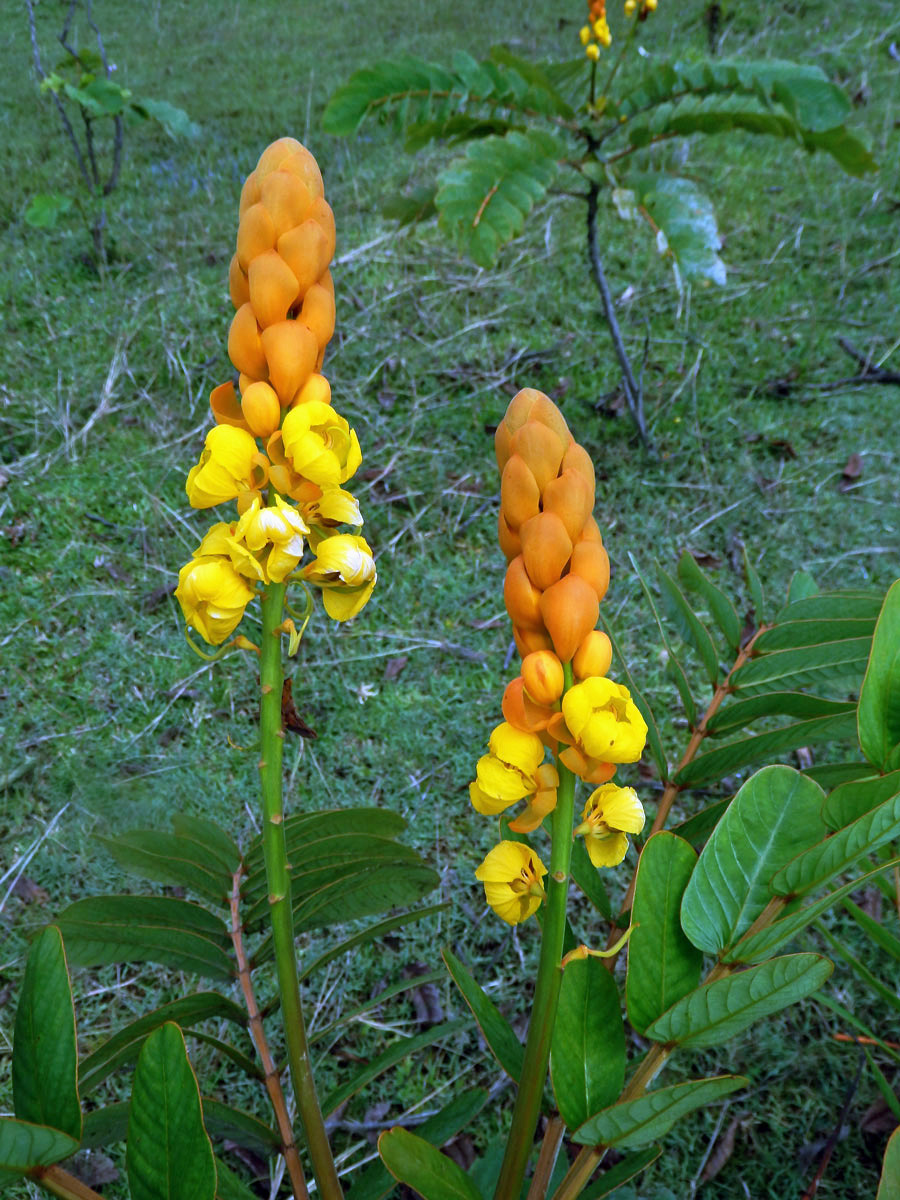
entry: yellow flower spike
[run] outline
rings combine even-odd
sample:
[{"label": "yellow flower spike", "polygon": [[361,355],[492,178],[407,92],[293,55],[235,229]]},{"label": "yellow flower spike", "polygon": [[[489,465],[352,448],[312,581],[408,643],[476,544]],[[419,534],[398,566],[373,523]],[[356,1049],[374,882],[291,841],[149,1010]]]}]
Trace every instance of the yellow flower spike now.
[{"label": "yellow flower spike", "polygon": [[624,859],[628,846],[627,833],[636,834],[643,829],[645,822],[644,811],[634,789],[620,787],[612,783],[606,783],[597,788],[588,799],[582,814],[582,822],[575,828],[575,834],[584,836],[586,849],[593,865],[598,868],[616,866]]},{"label": "yellow flower spike", "polygon": [[255,439],[248,431],[229,425],[217,425],[208,432],[199,462],[189,472],[186,483],[186,490],[190,504],[196,508],[207,508],[256,490],[266,482],[268,461],[259,451]]},{"label": "yellow flower spike", "polygon": [[284,451],[295,471],[304,478],[321,486],[343,484],[354,474],[362,460],[358,439],[346,420],[329,405],[319,400],[311,400],[289,410],[284,420],[281,432]]},{"label": "yellow flower spike", "polygon": [[591,677],[569,689],[562,699],[562,711],[569,730],[586,755],[609,763],[637,762],[641,755],[647,738],[647,725],[625,686],[603,677]]},{"label": "yellow flower spike", "polygon": [[348,620],[357,615],[370,597],[377,581],[377,573],[371,549],[365,539],[356,535],[340,534],[325,538],[317,544],[315,560],[302,570],[303,579],[321,588],[325,609],[329,616],[338,621]]},{"label": "yellow flower spike", "polygon": [[486,902],[510,926],[520,923],[536,912],[545,895],[541,880],[547,873],[547,869],[536,854],[527,846],[517,842],[503,841],[489,852],[474,874],[484,885]]},{"label": "yellow flower spike", "polygon": [[219,645],[227,639],[242,619],[246,606],[254,595],[254,590],[236,570],[226,557],[193,559],[181,569],[175,595],[182,609],[186,624],[196,630],[210,644]]},{"label": "yellow flower spike", "polygon": [[585,51],[588,58],[593,62],[598,62],[600,55],[599,46],[595,43],[591,43],[586,46]]}]

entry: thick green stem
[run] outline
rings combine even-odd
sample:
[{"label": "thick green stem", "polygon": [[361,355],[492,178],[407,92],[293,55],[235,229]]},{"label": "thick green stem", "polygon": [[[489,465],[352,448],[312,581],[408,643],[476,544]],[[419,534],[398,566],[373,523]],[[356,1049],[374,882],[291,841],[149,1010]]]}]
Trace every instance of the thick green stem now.
[{"label": "thick green stem", "polygon": [[[539,965],[521,1076],[504,1158],[495,1192],[495,1200],[516,1200],[520,1195],[539,1115],[547,1072],[551,1041],[562,977],[561,962],[564,941],[573,827],[575,776],[557,760],[560,782],[552,823],[552,848]],[[566,666],[566,686],[572,686],[571,669]]]},{"label": "thick green stem", "polygon": [[296,1102],[319,1193],[328,1200],[340,1200],[342,1194],[315,1087],[301,1007],[294,939],[289,868],[284,832],[284,813],[282,791],[282,759],[284,735],[281,714],[283,679],[280,627],[283,619],[284,585],[269,584],[262,599],[263,630],[260,651],[261,704],[260,709],[260,732],[261,754],[259,766],[264,819],[263,838],[274,949],[288,1059]]}]

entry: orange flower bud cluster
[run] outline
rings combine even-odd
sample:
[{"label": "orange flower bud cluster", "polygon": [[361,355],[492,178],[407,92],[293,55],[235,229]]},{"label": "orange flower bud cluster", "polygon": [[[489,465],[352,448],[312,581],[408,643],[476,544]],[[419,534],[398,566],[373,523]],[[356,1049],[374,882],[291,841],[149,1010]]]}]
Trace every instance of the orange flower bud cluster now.
[{"label": "orange flower bud cluster", "polygon": [[[240,399],[230,381],[214,390],[209,401],[217,422],[246,428],[256,436],[266,439],[280,427],[282,411],[299,402],[303,388],[318,377],[327,344],[333,335],[335,319],[334,291],[329,268],[335,246],[334,214],[325,199],[321,174],[314,156],[293,138],[281,138],[266,149],[242,189],[236,251],[229,268],[229,291],[236,310],[228,337],[228,354],[239,374]],[[322,379],[317,391],[328,387]]]},{"label": "orange flower bud cluster", "polygon": [[[552,651],[561,664],[573,661],[589,638],[581,657],[596,656],[595,626],[609,579],[609,561],[593,514],[595,484],[593,464],[585,450],[574,440],[560,411],[542,392],[525,388],[514,397],[496,433],[495,446],[501,478],[500,544],[508,561],[504,587],[504,597],[518,651],[526,660],[536,651]],[[536,674],[531,675],[532,687],[524,679],[521,686],[530,700],[543,706]]]}]

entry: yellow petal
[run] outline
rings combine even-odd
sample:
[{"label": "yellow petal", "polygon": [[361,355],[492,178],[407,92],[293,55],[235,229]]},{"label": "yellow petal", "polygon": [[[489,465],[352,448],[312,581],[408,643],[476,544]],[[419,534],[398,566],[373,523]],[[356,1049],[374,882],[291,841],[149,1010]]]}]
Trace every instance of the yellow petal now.
[{"label": "yellow petal", "polygon": [[504,802],[504,807],[533,793],[534,788],[530,780],[524,777],[521,772],[498,759],[495,755],[489,754],[480,758],[476,769],[477,781],[480,788],[489,795]]},{"label": "yellow petal", "polygon": [[492,754],[505,763],[516,767],[526,776],[533,777],[545,754],[545,747],[537,735],[517,729],[507,722],[503,722],[493,730],[489,743]]},{"label": "yellow petal", "polygon": [[596,790],[591,799],[593,806],[601,810],[603,820],[612,829],[634,834],[640,833],[645,823],[645,816],[642,806],[634,789],[619,787],[613,784],[605,784]]},{"label": "yellow petal", "polygon": [[585,835],[585,845],[592,864],[596,867],[610,867],[615,866],[622,862],[626,854],[628,846],[628,838],[623,832],[612,832],[602,837],[591,835]]}]

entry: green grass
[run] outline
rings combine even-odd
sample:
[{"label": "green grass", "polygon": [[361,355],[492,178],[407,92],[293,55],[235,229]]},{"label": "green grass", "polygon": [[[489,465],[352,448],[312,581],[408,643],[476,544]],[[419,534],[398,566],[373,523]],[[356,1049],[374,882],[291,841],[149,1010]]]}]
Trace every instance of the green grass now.
[{"label": "green grass", "polygon": [[[453,944],[514,1018],[526,1012],[536,930],[511,934],[486,915],[472,872],[493,834],[470,810],[465,789],[499,710],[509,636],[494,532],[498,488],[490,431],[518,386],[551,391],[598,467],[597,515],[614,567],[606,608],[637,680],[654,701],[672,759],[686,742],[679,704],[664,676],[657,633],[628,558],[672,566],[683,547],[715,556],[714,579],[748,606],[735,551],[744,542],[772,597],[782,598],[793,570],[807,568],[824,586],[887,585],[897,574],[898,433],[896,387],[820,388],[856,371],[836,336],[896,368],[897,68],[887,49],[900,30],[888,2],[857,9],[825,0],[767,8],[729,5],[721,53],[804,58],[863,97],[852,122],[870,135],[881,175],[857,181],[791,147],[748,138],[691,141],[683,170],[709,187],[718,209],[730,282],[723,291],[697,289],[681,312],[670,273],[649,242],[609,213],[602,224],[603,256],[615,295],[635,289],[618,313],[635,359],[649,335],[645,401],[660,460],[642,454],[626,417],[599,404],[619,378],[584,263],[582,210],[564,197],[547,202],[491,274],[462,261],[436,230],[397,231],[379,215],[381,202],[413,176],[428,179],[440,152],[407,160],[390,129],[367,127],[355,142],[325,138],[319,124],[327,94],[367,57],[411,50],[438,59],[500,41],[534,56],[570,55],[582,9],[502,3],[423,7],[400,1],[305,10],[278,4],[166,3],[141,8],[97,2],[94,13],[126,87],[182,105],[204,130],[199,142],[173,142],[147,126],[128,129],[122,181],[109,202],[111,265],[101,280],[84,263],[90,237],[74,218],[52,235],[26,226],[22,216],[34,192],[75,189],[74,173],[52,111],[35,94],[25,16],[15,4],[2,6],[11,41],[0,53],[3,258],[0,273],[6,352],[0,400],[0,644],[3,662],[0,857],[6,871],[56,819],[25,873],[49,893],[47,904],[8,899],[1,915],[0,992],[18,979],[28,935],[73,898],[129,884],[96,845],[95,834],[159,824],[174,810],[210,814],[246,841],[255,803],[255,668],[240,657],[210,668],[190,654],[168,588],[209,522],[186,506],[182,482],[202,443],[210,388],[228,376],[226,268],[234,239],[239,183],[271,139],[290,132],[317,153],[338,222],[338,330],[325,363],[338,408],[353,421],[363,446],[366,535],[379,552],[379,585],[369,607],[347,628],[316,618],[295,671],[295,699],[320,738],[287,747],[290,802],[298,808],[382,803],[408,817],[411,838],[441,873],[450,911],[403,944],[360,954],[313,982],[308,1002],[349,1008],[412,960],[434,964],[438,944]],[[806,1004],[726,1049],[674,1065],[671,1081],[694,1069],[751,1073],[750,1119],[722,1173],[704,1189],[710,1198],[801,1195],[816,1169],[799,1151],[833,1129],[856,1065],[854,1049],[829,1043],[832,1014]],[[79,1031],[83,1046],[189,983],[132,968],[79,976]],[[876,1089],[865,1074],[818,1195],[874,1195],[882,1143],[858,1127]],[[685,1195],[718,1120],[714,1112],[682,1124],[646,1180]],[[641,33],[649,51],[699,55],[706,47],[701,5],[664,5]],[[493,1083],[471,1038],[426,1062],[427,1085]],[[343,1114],[349,1123],[390,1099],[387,1122],[418,1097],[422,1080],[411,1067],[368,1088]],[[327,1088],[347,1067],[340,1056],[371,1056],[385,1034],[356,1023],[319,1064]],[[884,1035],[896,1038],[896,1024],[839,965],[832,990]],[[260,1111],[259,1101],[224,1074],[209,1089]],[[337,1138],[353,1162],[373,1152],[365,1136],[343,1128]],[[62,10],[37,8],[47,63]],[[850,453],[861,454],[863,472],[846,492],[837,486]],[[0,1014],[0,1055],[9,1050],[13,1002]],[[860,954],[870,953],[844,917],[834,919]],[[386,1019],[411,1020],[411,1008],[397,1001]],[[458,1013],[461,1002],[444,986],[443,1010]],[[895,964],[876,956],[882,978],[896,979]],[[786,377],[794,389],[778,398],[769,384]],[[384,676],[387,662],[407,659],[396,679]],[[200,1071],[215,1070],[213,1056],[198,1048]],[[500,1125],[493,1113],[475,1148]],[[3,1071],[0,1108],[11,1108]]]}]

